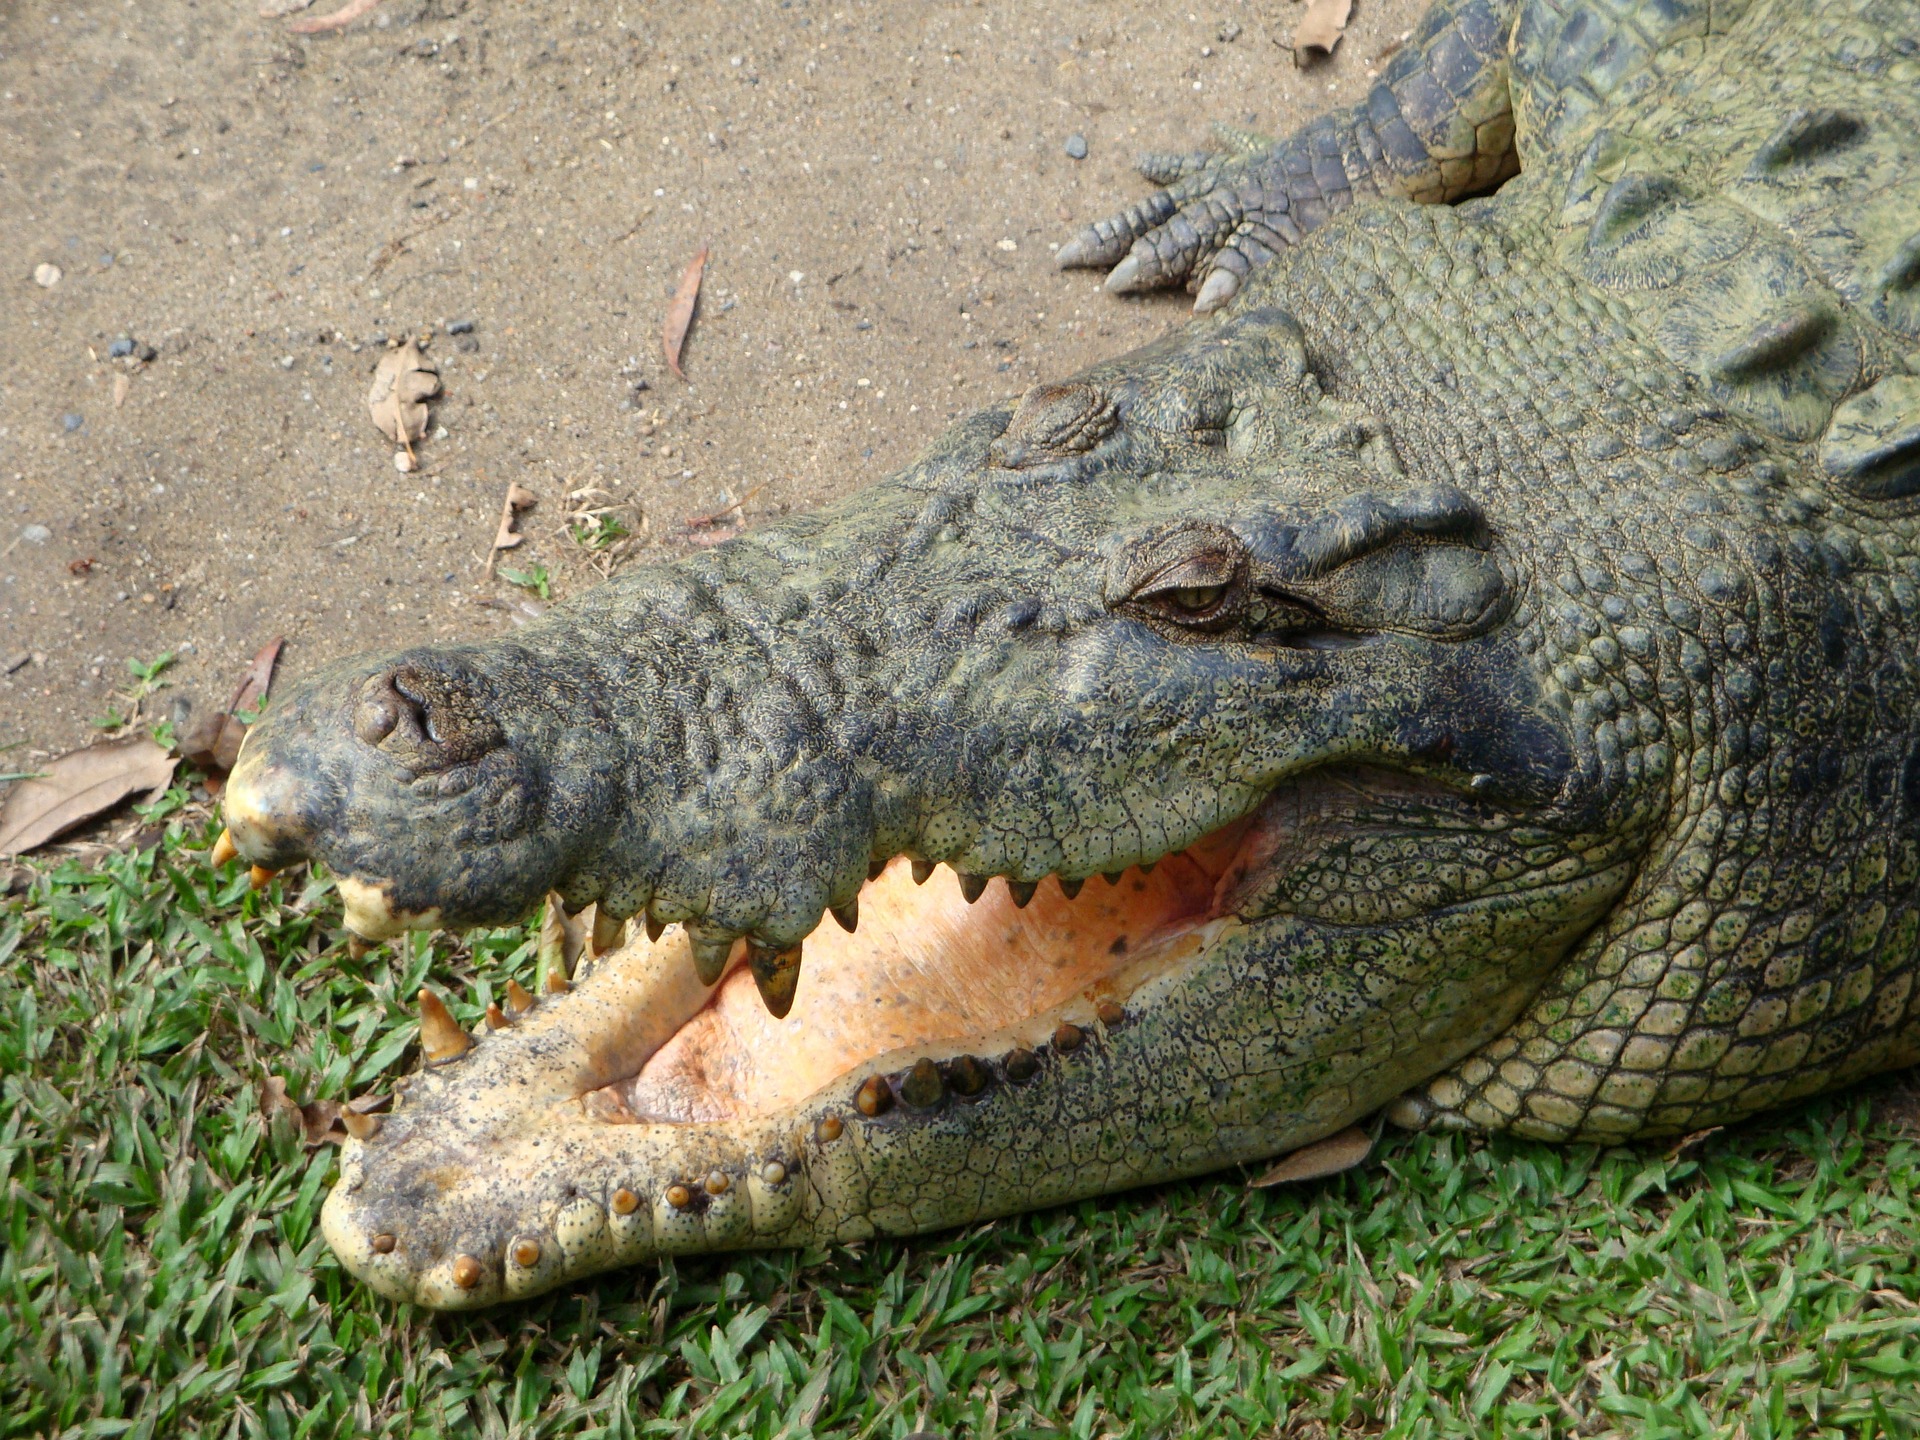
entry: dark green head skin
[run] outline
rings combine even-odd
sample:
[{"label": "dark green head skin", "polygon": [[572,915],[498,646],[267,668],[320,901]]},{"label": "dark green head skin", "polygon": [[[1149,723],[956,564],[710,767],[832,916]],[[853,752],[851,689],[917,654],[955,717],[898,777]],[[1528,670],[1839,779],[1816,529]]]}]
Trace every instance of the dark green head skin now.
[{"label": "dark green head skin", "polygon": [[[1366,104],[1319,126],[1343,160],[1301,169],[1298,138],[1222,160],[1156,163],[1174,190],[1075,241],[1069,260],[1122,261],[1119,286],[1188,277],[1221,311],[1170,340],[961,423],[909,472],[833,509],[604,586],[504,642],[420,649],[315,676],[253,731],[229,810],[242,853],[268,866],[311,855],[343,877],[357,929],[509,920],[545,892],[686,926],[695,944],[791,948],[894,855],[948,863],[964,875],[1077,879],[1162,857],[1248,816],[1251,837],[1202,953],[1134,979],[1123,1022],[1085,1020],[1086,1044],[1047,1048],[1059,1014],[1035,1018],[1040,1074],[1023,1082],[991,1055],[981,1100],[866,1118],[849,1100],[870,1072],[898,1091],[912,1057],[886,1056],[777,1122],[538,1131],[613,1064],[587,1007],[601,977],[417,1086],[378,1138],[351,1146],[327,1232],[348,1263],[387,1292],[447,1306],[482,1303],[654,1253],[921,1230],[1276,1153],[1390,1103],[1396,1120],[1600,1139],[1708,1126],[1920,1056],[1920,719],[1920,20],[1910,3],[1647,4],[1632,29],[1575,0],[1468,0],[1440,9]],[[1230,237],[1153,223],[1224,196],[1242,212]],[[741,1179],[689,1209],[662,1201],[669,1180],[712,1170]],[[1454,207],[1420,204],[1505,181],[1496,195]]]}]

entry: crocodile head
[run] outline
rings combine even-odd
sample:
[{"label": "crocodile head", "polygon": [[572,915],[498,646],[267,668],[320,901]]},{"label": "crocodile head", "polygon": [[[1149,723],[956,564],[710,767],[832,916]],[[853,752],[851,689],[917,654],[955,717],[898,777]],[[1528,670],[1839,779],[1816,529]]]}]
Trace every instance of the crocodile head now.
[{"label": "crocodile head", "polygon": [[1633,783],[1537,662],[1542,622],[1525,535],[1435,467],[1404,459],[1389,427],[1323,388],[1296,320],[1270,308],[1245,310],[963,422],[908,472],[837,507],[602,586],[508,639],[349,663],[309,679],[251,731],[226,797],[232,841],[256,865],[324,861],[361,936],[515,920],[555,889],[570,908],[596,903],[600,957],[567,989],[514,999],[476,1041],[428,999],[422,1073],[346,1147],[324,1229],[346,1265],[386,1294],[446,1308],[485,1304],[657,1254],[914,1232],[1214,1168],[1307,1143],[1365,1115],[1498,1032],[1624,885],[1639,844]]}]

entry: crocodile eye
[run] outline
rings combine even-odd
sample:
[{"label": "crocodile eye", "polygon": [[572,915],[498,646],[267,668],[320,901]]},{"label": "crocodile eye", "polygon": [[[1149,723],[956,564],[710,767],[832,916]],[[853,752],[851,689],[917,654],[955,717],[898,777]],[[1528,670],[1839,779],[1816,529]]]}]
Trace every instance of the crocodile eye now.
[{"label": "crocodile eye", "polygon": [[1195,614],[1212,611],[1226,595],[1228,587],[1225,583],[1178,587],[1162,592],[1167,603],[1180,610]]}]

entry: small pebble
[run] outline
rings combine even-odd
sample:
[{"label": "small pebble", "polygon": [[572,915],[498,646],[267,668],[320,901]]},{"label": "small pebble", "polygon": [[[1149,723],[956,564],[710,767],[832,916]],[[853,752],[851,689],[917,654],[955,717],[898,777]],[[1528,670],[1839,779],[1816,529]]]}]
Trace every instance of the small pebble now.
[{"label": "small pebble", "polygon": [[290,370],[293,366],[295,362],[295,357],[291,355],[281,356],[278,362],[279,366],[284,370]]},{"label": "small pebble", "polygon": [[36,267],[33,273],[33,277],[36,283],[43,288],[50,289],[56,286],[63,277],[63,271],[59,266],[43,262]]},{"label": "small pebble", "polygon": [[475,327],[475,322],[470,319],[447,321],[446,330],[449,335],[460,335],[472,333]]},{"label": "small pebble", "polygon": [[134,354],[142,362],[150,363],[156,358],[159,352],[153,345],[145,343],[139,343],[134,348]]},{"label": "small pebble", "polygon": [[1086,158],[1088,151],[1088,142],[1083,135],[1076,133],[1069,136],[1065,143],[1065,153],[1072,159],[1077,161]]},{"label": "small pebble", "polygon": [[52,532],[47,526],[37,523],[30,523],[22,528],[19,534],[22,541],[36,545],[48,543],[52,537]]},{"label": "small pebble", "polygon": [[79,412],[67,412],[62,415],[61,420],[63,428],[67,433],[72,433],[81,429],[84,423],[84,418]]},{"label": "small pebble", "polygon": [[864,318],[856,322],[855,329],[859,331],[866,331],[872,329],[872,322]]},{"label": "small pebble", "polygon": [[112,342],[109,348],[109,358],[122,358],[130,356],[134,353],[134,343],[130,336],[121,335]]},{"label": "small pebble", "polygon": [[414,457],[406,449],[398,449],[393,454],[393,463],[396,470],[402,473],[411,473],[415,467]]}]

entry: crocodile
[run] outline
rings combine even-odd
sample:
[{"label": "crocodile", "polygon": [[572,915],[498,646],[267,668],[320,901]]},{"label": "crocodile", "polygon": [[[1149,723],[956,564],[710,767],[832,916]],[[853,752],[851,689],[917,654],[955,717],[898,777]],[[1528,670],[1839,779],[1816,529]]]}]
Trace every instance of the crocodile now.
[{"label": "crocodile", "polygon": [[1200,314],[1158,342],[959,421],[904,472],[844,502],[606,582],[511,636],[356,659],[310,675],[251,729],[226,793],[222,850],[267,874],[312,860],[336,877],[348,929],[363,940],[520,920],[550,895],[593,936],[577,972],[473,996],[476,1035],[422,991],[421,1064],[384,1114],[351,1114],[323,1231],[346,1268],[384,1295],[450,1310],[494,1303],[662,1255],[909,1235],[1237,1165],[1304,1147],[1365,1119],[1599,1143],[1713,1127],[1920,1057],[1920,6],[1896,0],[1442,0],[1360,103],[1274,142],[1229,132],[1221,149],[1143,162],[1156,193],[1066,244],[1064,263],[1109,266],[1113,290],[1186,283]]}]

